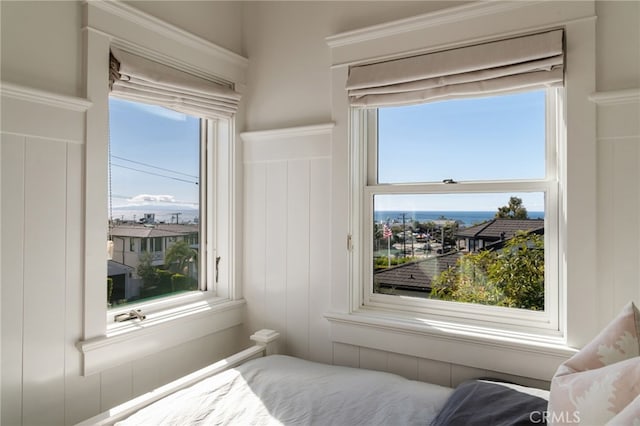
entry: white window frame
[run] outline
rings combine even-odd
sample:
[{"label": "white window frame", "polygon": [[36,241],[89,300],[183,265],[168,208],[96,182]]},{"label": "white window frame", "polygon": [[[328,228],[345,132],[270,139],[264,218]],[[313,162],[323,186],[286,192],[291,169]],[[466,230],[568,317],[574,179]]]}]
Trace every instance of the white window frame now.
[{"label": "white window frame", "polygon": [[[85,252],[84,320],[83,339],[77,345],[83,356],[83,375],[90,375],[118,365],[161,352],[173,346],[242,324],[244,305],[237,277],[241,268],[239,261],[240,249],[236,244],[237,163],[235,118],[207,120],[207,132],[211,135],[212,149],[207,150],[207,160],[215,173],[209,176],[207,200],[209,204],[207,222],[216,241],[207,241],[208,263],[219,256],[218,284],[213,291],[196,292],[144,304],[142,308],[147,316],[144,321],[135,320],[114,324],[111,311],[107,317],[106,288],[106,249],[108,140],[109,50],[112,46],[200,77],[233,84],[237,92],[242,92],[246,79],[247,59],[120,2],[93,0],[84,3],[83,26],[85,55],[84,64],[86,96],[92,103],[86,114],[85,177],[85,226],[84,230]],[[215,283],[214,268],[209,266],[207,282]]]},{"label": "white window frame", "polygon": [[[332,288],[332,307],[324,316],[330,321],[332,340],[337,343],[405,354],[411,356],[522,376],[549,380],[559,364],[592,339],[600,327],[593,313],[597,311],[597,244],[595,232],[597,225],[596,108],[588,99],[595,90],[595,1],[575,2],[476,2],[334,35],[327,38],[331,56],[331,94],[333,118],[336,124],[332,137],[332,218],[347,218],[333,221]],[[367,130],[350,125],[353,121],[345,88],[350,66],[389,60],[545,30],[551,28],[564,28],[566,46],[564,95],[559,98],[559,137],[567,140],[558,140],[559,194],[562,204],[558,206],[560,291],[558,296],[559,312],[559,337],[464,324],[445,316],[430,318],[411,311],[403,315],[397,311],[363,306],[362,245],[361,204],[358,179],[366,178],[354,172],[366,170],[354,133]]]},{"label": "white window frame", "polygon": [[[223,265],[228,263],[230,253],[225,247],[225,241],[217,238],[218,229],[229,229],[229,215],[222,209],[223,205],[218,203],[219,194],[228,194],[231,182],[228,178],[227,168],[231,161],[229,157],[219,157],[219,155],[228,155],[231,151],[227,149],[221,149],[221,145],[234,143],[219,122],[233,120],[223,120],[200,118],[200,173],[199,185],[201,205],[200,212],[200,234],[199,243],[203,257],[199,271],[199,290],[178,296],[170,295],[151,301],[143,300],[137,303],[130,303],[125,306],[108,309],[106,316],[107,334],[119,332],[135,327],[134,323],[115,322],[114,318],[121,314],[137,309],[143,314],[162,319],[170,311],[188,304],[205,301],[212,304],[227,300],[228,286],[218,286],[221,271],[219,266],[217,283],[215,257],[225,258]],[[158,253],[156,242],[160,242],[166,252],[167,237],[148,237],[147,242],[147,253]]]},{"label": "white window frame", "polygon": [[[352,260],[356,263],[354,270],[362,271],[362,291],[358,305],[362,307],[419,314],[423,318],[447,318],[451,321],[509,330],[560,336],[560,307],[558,302],[562,284],[559,278],[558,257],[559,236],[558,223],[559,190],[557,154],[559,137],[557,123],[562,112],[558,110],[558,96],[562,96],[563,89],[547,89],[545,99],[545,177],[541,179],[480,181],[459,182],[454,185],[439,183],[378,183],[377,172],[377,150],[378,146],[377,131],[378,109],[351,109],[352,144],[358,145],[357,149],[366,160],[362,162],[354,156],[351,167],[357,180],[356,209],[361,215],[353,218],[355,226],[360,226],[362,255]],[[373,292],[373,272],[371,266],[373,255],[373,238],[374,196],[380,194],[439,194],[508,192],[530,192],[545,192],[545,231],[544,235],[545,257],[545,311],[534,311],[458,302],[416,298],[395,295],[377,294]]]}]

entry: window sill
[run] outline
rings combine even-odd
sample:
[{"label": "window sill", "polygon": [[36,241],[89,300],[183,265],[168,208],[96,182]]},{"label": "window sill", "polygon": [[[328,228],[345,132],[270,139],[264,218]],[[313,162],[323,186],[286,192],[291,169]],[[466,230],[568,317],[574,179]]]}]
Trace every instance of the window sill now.
[{"label": "window sill", "polygon": [[443,321],[428,320],[372,309],[364,309],[348,314],[331,312],[324,314],[331,324],[332,341],[386,351],[514,375],[550,381],[559,364],[577,352],[576,348],[569,348],[561,338],[464,325]]},{"label": "window sill", "polygon": [[245,303],[244,299],[235,301],[210,299],[203,300],[177,308],[150,313],[144,321],[134,320],[116,324],[110,326],[105,335],[78,342],[77,346],[83,355],[83,376],[91,375],[119,365],[157,353],[179,344],[205,336],[241,324]]},{"label": "window sill", "polygon": [[[227,302],[225,298],[211,296],[209,292],[198,291],[194,291],[180,295],[161,298],[154,300],[148,300],[137,303],[133,303],[122,306],[118,306],[107,311],[106,320],[107,328],[106,333],[107,337],[114,336],[121,333],[147,326],[161,322],[174,319],[193,312],[198,312],[203,309]],[[139,310],[147,317],[143,322],[135,321],[115,322],[114,318],[120,314],[126,313],[133,310]]]}]

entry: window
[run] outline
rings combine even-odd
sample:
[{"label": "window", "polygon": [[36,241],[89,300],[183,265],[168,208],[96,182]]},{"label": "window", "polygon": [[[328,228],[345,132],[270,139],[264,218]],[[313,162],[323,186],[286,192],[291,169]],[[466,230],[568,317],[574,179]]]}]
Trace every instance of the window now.
[{"label": "window", "polygon": [[[115,244],[115,252],[108,269],[108,304],[113,307],[205,289],[206,250],[197,241],[201,232],[200,217],[206,217],[206,165],[201,154],[206,148],[207,138],[204,120],[159,106],[145,104],[111,97],[109,102],[110,117],[109,180],[109,233],[112,238],[127,238],[131,241],[130,252],[134,251],[133,238],[142,236],[140,253],[123,253]],[[185,241],[167,246],[163,240],[181,236]],[[121,276],[118,281],[122,290],[114,296],[112,285],[117,276]]]},{"label": "window", "polygon": [[[486,3],[476,3],[400,21],[335,35],[326,39],[332,54],[332,102],[334,115],[346,118],[338,121],[333,135],[335,195],[332,199],[334,217],[347,217],[349,221],[333,221],[336,247],[344,245],[343,234],[347,239],[347,255],[342,263],[335,257],[331,294],[348,295],[348,300],[332,298],[332,312],[327,314],[335,341],[484,369],[548,379],[560,363],[574,352],[568,348],[582,346],[597,332],[598,280],[602,278],[597,272],[597,167],[596,111],[588,96],[595,91],[595,12],[593,2],[577,2],[566,8],[555,1],[534,4],[511,3],[509,10]],[[523,188],[510,188],[511,182],[475,181],[444,184],[442,179],[456,179],[449,175],[436,181],[408,184],[380,184],[370,176],[377,149],[368,149],[367,140],[376,139],[378,105],[365,101],[354,104],[358,94],[351,95],[352,75],[356,68],[380,63],[390,67],[397,60],[453,50],[464,51],[465,47],[491,40],[512,38],[525,29],[557,28],[564,30],[564,64],[563,86],[547,97],[547,143],[556,143],[557,187],[552,187],[545,200],[545,259],[558,263],[557,307],[549,305],[554,295],[545,294],[545,312],[373,293],[372,267],[374,195],[391,194],[398,187],[411,194],[438,195],[438,190],[463,194],[504,192],[509,197]],[[549,286],[550,265],[545,264],[545,285]],[[501,198],[493,208],[505,205],[506,200]],[[470,98],[490,95],[476,91]],[[369,193],[369,185],[375,185],[375,194]],[[350,96],[341,96],[346,86]],[[470,245],[482,243],[470,238]],[[379,248],[387,249],[382,239]],[[408,69],[397,62],[399,70]],[[446,65],[445,61],[437,61],[436,65]],[[531,188],[527,192],[545,192]]]},{"label": "window", "polygon": [[[240,96],[229,83],[208,75],[204,78],[125,49],[111,45],[109,55],[109,96],[108,203],[108,230],[110,253],[108,261],[107,300],[110,307],[144,303],[145,314],[159,308],[148,304],[170,299],[164,306],[185,304],[176,298],[189,293],[209,293],[208,298],[214,294],[213,276],[218,280],[221,254],[217,247],[229,234],[215,232],[229,222],[228,214],[218,214],[216,200],[228,194],[231,183],[229,174],[218,180],[218,170],[228,171],[229,167],[215,162],[228,159],[228,145],[229,125],[237,109]],[[141,249],[138,256],[116,248],[112,239],[141,237]],[[124,276],[118,284],[124,287],[124,298],[114,299],[111,292],[115,275]],[[184,241],[166,244],[169,239],[179,237]],[[211,274],[215,255],[215,275]],[[122,318],[116,311],[113,318]],[[218,144],[218,137],[226,140]]]},{"label": "window", "polygon": [[[241,96],[235,87],[245,87],[247,59],[123,4],[106,4],[91,2],[85,5],[83,16],[86,96],[93,103],[86,113],[86,145],[84,151],[84,243],[83,340],[77,344],[83,355],[83,375],[92,374],[240,324],[244,305],[235,277],[239,266],[236,262],[236,207],[238,196],[235,183],[237,158],[235,142],[235,116]],[[170,296],[144,300],[109,309],[105,280],[114,264],[105,261],[105,240],[109,233],[109,199],[122,202],[118,195],[132,197],[133,193],[109,194],[109,119],[113,112],[109,105],[112,98],[147,105],[171,108],[200,122],[199,131],[206,143],[197,142],[203,149],[198,160],[207,169],[193,173],[201,179],[197,187],[206,187],[206,197],[199,195],[200,210],[207,215],[198,217],[194,241],[203,252],[198,254],[198,290]],[[148,229],[133,237],[133,251],[123,251],[127,237],[112,236],[112,261],[121,262],[121,255],[136,257],[143,251],[142,241],[151,238],[163,238],[159,244],[147,240],[147,250],[157,246],[170,250],[169,236],[180,242],[185,237],[171,232],[158,234],[152,235]],[[115,316],[140,308],[146,317],[141,327],[138,320],[114,322]],[[112,297],[126,299],[130,297],[121,281],[114,282]],[[159,255],[153,267],[164,268],[165,258]],[[141,165],[118,163],[126,166],[164,173]],[[135,271],[130,267],[119,278],[135,277]],[[172,221],[181,226],[185,216],[180,215]],[[168,169],[188,173],[172,164]],[[114,215],[112,223],[117,224],[119,218]],[[139,161],[156,166],[143,158]],[[133,343],[137,349],[129,351]]]},{"label": "window", "polygon": [[486,42],[441,49],[392,59],[352,65],[345,85],[353,112],[352,133],[360,141],[359,156],[365,162],[352,165],[359,175],[360,230],[364,251],[361,257],[364,284],[363,305],[416,310],[450,316],[469,321],[490,321],[559,331],[557,258],[559,238],[557,230],[558,180],[555,104],[558,90],[564,86],[564,30],[554,28],[531,34],[514,35]]},{"label": "window", "polygon": [[362,187],[365,245],[367,251],[364,257],[365,305],[444,314],[461,318],[491,319],[508,317],[513,324],[557,328],[558,275],[557,252],[558,181],[554,114],[557,88],[411,105],[354,111],[355,121],[368,130],[362,140],[366,151],[366,182]]}]

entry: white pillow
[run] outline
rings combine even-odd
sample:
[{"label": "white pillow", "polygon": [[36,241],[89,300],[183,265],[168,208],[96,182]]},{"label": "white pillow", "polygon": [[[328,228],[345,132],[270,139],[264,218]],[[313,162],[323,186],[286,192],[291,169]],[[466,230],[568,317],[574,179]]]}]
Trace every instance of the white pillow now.
[{"label": "white pillow", "polygon": [[628,405],[609,422],[606,426],[640,426],[640,394]]},{"label": "white pillow", "polygon": [[548,415],[549,423],[553,425],[572,424],[580,423],[589,425],[596,424],[603,425],[610,421],[640,394],[640,313],[631,301],[622,311],[603,331],[580,351],[564,363],[559,366],[552,380],[549,400]]}]

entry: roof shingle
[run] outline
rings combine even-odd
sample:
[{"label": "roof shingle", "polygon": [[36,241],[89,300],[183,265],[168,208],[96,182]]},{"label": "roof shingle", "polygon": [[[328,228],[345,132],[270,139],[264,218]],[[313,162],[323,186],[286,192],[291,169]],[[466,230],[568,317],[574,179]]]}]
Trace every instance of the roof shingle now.
[{"label": "roof shingle", "polygon": [[460,229],[456,234],[457,237],[462,237],[488,240],[509,239],[513,237],[517,231],[525,231],[535,233],[544,233],[544,219],[493,219],[480,225]]},{"label": "roof shingle", "polygon": [[458,258],[464,255],[460,252],[452,252],[445,254],[403,264],[379,271],[374,274],[374,279],[376,283],[383,286],[427,291],[431,290],[431,280],[450,267],[455,267]]}]

